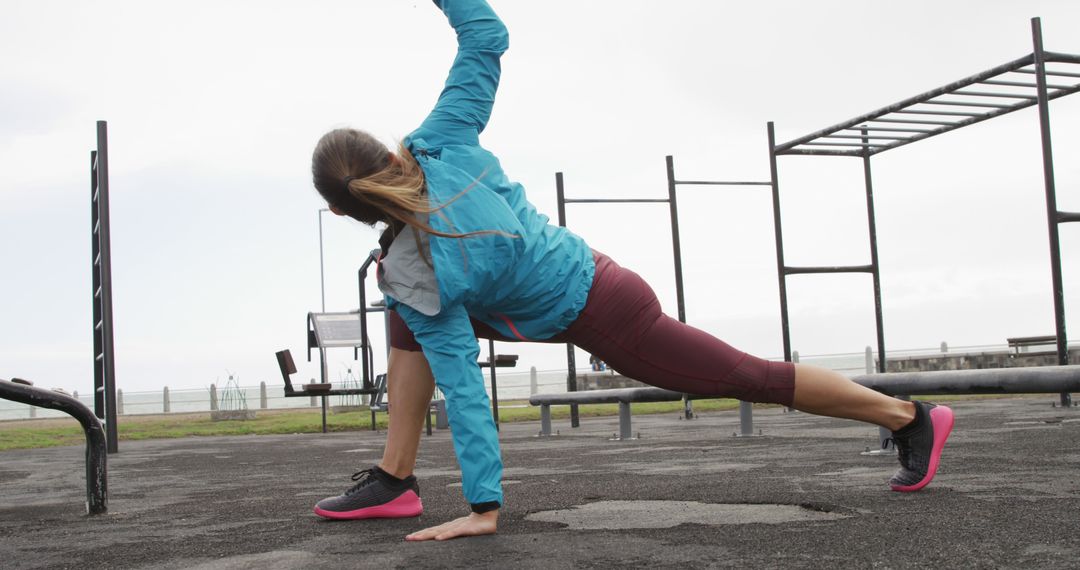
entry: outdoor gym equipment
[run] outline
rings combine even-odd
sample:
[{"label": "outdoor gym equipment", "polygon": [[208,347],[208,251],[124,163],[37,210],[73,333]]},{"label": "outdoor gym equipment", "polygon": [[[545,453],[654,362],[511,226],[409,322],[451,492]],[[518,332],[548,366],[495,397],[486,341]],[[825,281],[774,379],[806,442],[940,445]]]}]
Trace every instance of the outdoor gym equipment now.
[{"label": "outdoor gym equipment", "polygon": [[86,438],[86,504],[87,514],[93,515],[105,513],[107,509],[107,449],[106,438],[102,424],[90,409],[72,397],[55,391],[36,387],[29,381],[16,378],[10,381],[0,379],[0,398],[18,402],[28,405],[59,410],[72,416],[82,425]]}]

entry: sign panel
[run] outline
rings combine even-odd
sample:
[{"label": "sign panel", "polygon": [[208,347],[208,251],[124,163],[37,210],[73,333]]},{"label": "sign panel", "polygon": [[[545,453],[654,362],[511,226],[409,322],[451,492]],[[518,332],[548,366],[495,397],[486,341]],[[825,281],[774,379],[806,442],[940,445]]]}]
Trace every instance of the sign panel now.
[{"label": "sign panel", "polygon": [[357,313],[312,313],[311,318],[318,346],[325,348],[336,347],[355,347],[362,345],[361,322],[361,315]]}]

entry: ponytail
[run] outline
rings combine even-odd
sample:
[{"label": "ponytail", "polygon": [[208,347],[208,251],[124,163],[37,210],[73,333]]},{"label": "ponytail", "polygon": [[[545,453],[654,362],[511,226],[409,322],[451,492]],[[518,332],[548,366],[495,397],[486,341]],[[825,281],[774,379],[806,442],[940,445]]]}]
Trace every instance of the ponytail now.
[{"label": "ponytail", "polygon": [[431,206],[423,169],[409,150],[401,143],[395,156],[383,144],[364,132],[351,129],[338,129],[325,134],[317,145],[313,157],[312,168],[315,187],[330,205],[361,222],[370,225],[381,221],[393,226],[398,222],[410,226],[413,230],[448,238],[461,238],[487,234],[510,235],[496,230],[485,230],[463,233],[448,233],[437,230],[419,217],[424,214],[435,214],[458,199],[475,186],[474,182],[443,204]]}]

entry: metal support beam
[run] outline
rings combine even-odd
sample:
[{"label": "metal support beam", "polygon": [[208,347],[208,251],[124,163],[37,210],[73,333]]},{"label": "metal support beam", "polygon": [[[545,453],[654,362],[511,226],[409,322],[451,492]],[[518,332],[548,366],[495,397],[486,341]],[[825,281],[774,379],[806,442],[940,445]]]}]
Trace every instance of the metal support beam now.
[{"label": "metal support beam", "polygon": [[[685,298],[683,284],[680,235],[678,223],[677,196],[677,183],[675,177],[673,162],[673,156],[669,155],[665,157],[668,187],[668,198],[671,226],[677,306],[678,320],[682,323],[686,323]],[[688,420],[694,417],[692,404],[689,399],[683,397],[683,417]]]},{"label": "metal support beam", "polygon": [[873,273],[873,265],[863,265],[859,266],[834,266],[812,267],[783,267],[784,273],[788,275],[805,274],[822,274],[845,273]]},{"label": "metal support beam", "polygon": [[[373,367],[373,352],[367,330],[367,314],[372,311],[367,307],[366,286],[366,280],[370,265],[378,260],[381,255],[381,249],[376,248],[370,251],[367,258],[358,270],[358,291],[361,335],[362,367],[362,389],[373,389],[374,385],[372,377]],[[387,343],[390,338],[387,334]],[[354,358],[356,353],[354,349]]]},{"label": "metal support beam", "polygon": [[1031,367],[894,373],[864,375],[853,377],[854,381],[877,391],[894,396],[909,395],[994,394],[1058,393],[1080,391],[1080,365]]},{"label": "metal support beam", "polygon": [[621,402],[618,404],[619,412],[619,440],[629,440],[634,439],[632,434],[631,415],[631,404],[628,402]]},{"label": "metal support beam", "polygon": [[[1050,250],[1057,351],[1059,365],[1068,365],[1068,353],[1065,320],[1064,295],[1058,226],[1055,181],[1051,137],[1045,63],[1040,19],[1034,17],[1031,21],[1034,50],[1034,58],[1037,86],[1038,110],[1042,148],[1043,167]],[[1066,407],[1071,405],[1071,396],[1066,390],[1060,394],[1060,404]]]},{"label": "metal support beam", "polygon": [[550,405],[541,405],[541,430],[539,434],[541,436],[552,436],[551,427],[551,412]]},{"label": "metal support beam", "polygon": [[778,175],[776,145],[774,123],[770,121],[767,125],[767,135],[769,150],[769,158],[770,174],[772,185],[772,198],[778,283],[779,287],[783,350],[784,359],[787,363],[792,361],[792,355],[786,284],[787,269],[784,259],[780,201]]},{"label": "metal support beam", "polygon": [[676,185],[673,163],[673,156],[669,155],[666,158],[666,163],[668,182],[668,199],[670,215],[674,264],[678,320],[686,324],[685,303],[683,281],[680,236],[678,221],[678,217]]},{"label": "metal support beam", "polygon": [[[883,324],[883,311],[882,307],[880,269],[877,244],[876,215],[873,194],[873,187],[871,166],[869,153],[865,153],[862,159],[863,163],[869,240],[871,259],[871,270],[873,281],[873,290],[875,309],[876,334],[878,357],[878,372],[882,374],[885,370],[886,357]],[[863,136],[867,135],[865,128],[862,132]]]},{"label": "metal support beam", "polygon": [[[566,217],[565,206],[567,202],[565,195],[563,172],[556,172],[556,179],[557,205],[559,227],[566,227]],[[567,377],[567,392],[577,392],[576,371],[576,359],[575,348],[572,343],[566,343],[568,372]],[[580,426],[580,420],[578,404],[571,404],[570,409],[571,428],[576,428]]]},{"label": "metal support beam", "polygon": [[737,437],[750,437],[762,434],[759,433],[755,434],[753,427],[753,404],[749,402],[740,401],[739,406],[739,422],[740,428],[739,432],[734,435]]}]

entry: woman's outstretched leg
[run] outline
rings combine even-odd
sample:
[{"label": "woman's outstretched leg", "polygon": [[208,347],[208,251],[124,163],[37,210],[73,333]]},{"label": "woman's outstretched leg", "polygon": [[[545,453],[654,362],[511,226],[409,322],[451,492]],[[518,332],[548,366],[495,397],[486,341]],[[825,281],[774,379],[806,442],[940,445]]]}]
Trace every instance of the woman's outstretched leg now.
[{"label": "woman's outstretched leg", "polygon": [[890,397],[860,385],[833,371],[796,363],[793,408],[816,414],[858,420],[879,425],[891,431],[893,441],[898,450],[901,467],[889,481],[895,491],[916,491],[926,486],[935,476],[943,446],[953,426],[953,414],[949,408],[921,402],[910,402]]},{"label": "woman's outstretched leg", "polygon": [[556,340],[572,342],[600,358],[624,375],[657,386],[685,393],[737,398],[745,401],[777,403],[811,413],[872,423],[891,430],[899,453],[901,468],[889,482],[896,491],[916,491],[929,483],[936,471],[941,451],[953,425],[953,414],[947,407],[918,402],[907,402],[886,396],[858,384],[837,373],[817,367],[764,360],[738,350],[709,334],[664,315],[653,291],[637,274],[622,268],[602,254],[596,254],[596,277],[586,305],[576,321]]},{"label": "woman's outstretched leg", "polygon": [[858,420],[876,424],[890,430],[899,454],[900,468],[889,481],[892,490],[906,492],[921,490],[934,478],[940,461],[940,454],[955,422],[950,408],[917,401],[909,402],[890,397],[869,389],[827,369],[796,364],[793,408],[816,414]]},{"label": "woman's outstretched leg", "polygon": [[875,424],[895,432],[915,420],[915,405],[911,402],[890,397],[860,385],[834,371],[809,365],[795,364],[795,387],[792,408],[815,414],[862,421]]}]

